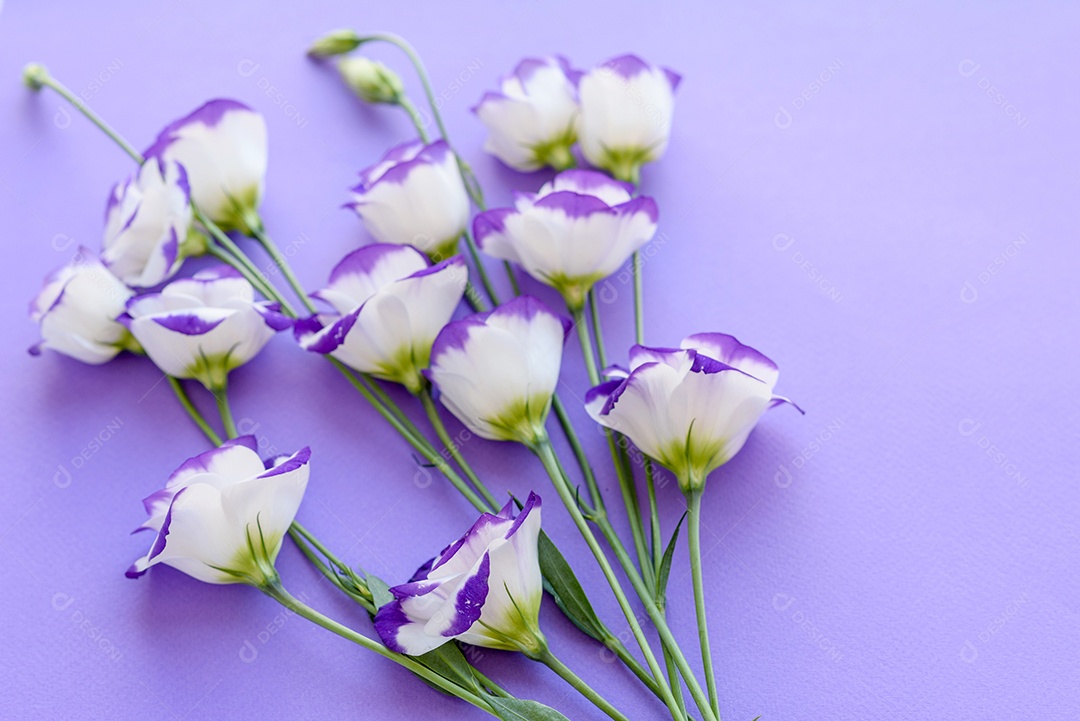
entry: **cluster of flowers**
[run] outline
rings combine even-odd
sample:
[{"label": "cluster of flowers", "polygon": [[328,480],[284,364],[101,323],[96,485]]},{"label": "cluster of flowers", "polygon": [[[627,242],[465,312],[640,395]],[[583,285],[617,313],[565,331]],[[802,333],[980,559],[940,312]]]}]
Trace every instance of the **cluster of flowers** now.
[{"label": "cluster of flowers", "polygon": [[[103,247],[98,257],[85,249],[50,277],[30,306],[45,348],[97,365],[125,350],[145,355],[172,380],[174,391],[217,448],[187,459],[144,504],[153,541],[127,573],[134,578],[161,563],[208,583],[250,583],[304,616],[400,663],[442,688],[501,718],[556,718],[484,680],[465,686],[421,659],[454,641],[517,651],[547,664],[613,718],[626,718],[553,656],[538,624],[544,583],[557,600],[581,588],[540,527],[540,497],[500,507],[445,434],[434,399],[481,438],[522,443],[536,453],[621,603],[647,662],[643,667],[588,610],[563,609],[581,627],[614,650],[679,720],[689,717],[677,680],[662,672],[593,531],[613,547],[704,720],[719,716],[705,629],[697,531],[706,477],[738,452],[764,411],[786,400],[773,394],[778,367],[764,355],[724,333],[691,334],[676,348],[633,345],[627,367],[600,368],[593,356],[585,312],[595,283],[619,271],[657,231],[658,203],[635,192],[642,165],[658,159],[667,147],[678,75],[626,54],[581,73],[562,58],[526,59],[474,108],[489,133],[485,149],[511,167],[527,172],[547,166],[559,171],[535,193],[516,195],[513,207],[485,210],[476,179],[445,136],[432,142],[417,122],[418,139],[392,148],[361,175],[350,204],[374,242],[347,254],[330,273],[326,288],[307,295],[265,231],[259,212],[267,165],[267,129],[259,113],[233,100],[214,100],[167,126],[144,154],[109,132],[140,166],[108,196]],[[351,570],[294,520],[308,482],[310,450],[262,460],[252,437],[237,437],[226,394],[229,373],[253,359],[277,332],[291,329],[300,348],[329,357],[363,395],[483,513],[467,533],[421,567],[409,582],[391,588]],[[577,458],[591,494],[588,502],[577,494],[548,441],[547,420],[553,406],[564,422],[557,394],[565,338],[576,327],[593,387],[585,395],[588,415],[607,429],[616,455],[619,433],[675,474],[690,506],[690,541],[708,699],[668,630],[663,610],[666,562],[645,549],[640,515],[627,503],[639,558],[636,566],[603,513],[604,502],[587,458]],[[273,564],[288,535],[336,585],[370,612],[381,644],[318,615],[285,592]],[[562,295],[570,319],[529,294],[499,304],[476,249],[519,267]],[[362,99],[415,111],[394,71],[363,57],[341,57],[337,68]],[[379,388],[378,381],[398,383],[417,397],[466,481]],[[252,264],[236,239],[251,236],[269,250],[307,312],[299,312]],[[347,54],[366,42],[402,40],[337,31],[318,41],[310,53],[320,59]],[[181,379],[195,379],[217,398],[225,441],[191,405]],[[223,264],[174,280],[187,258],[208,253]],[[464,239],[493,307],[489,308],[469,282],[470,266],[457,250]],[[40,66],[30,66],[27,83],[67,91]],[[628,462],[614,467],[625,495],[635,485]],[[464,298],[478,312],[454,320]],[[595,170],[578,169],[574,147]],[[654,548],[659,521],[650,498]]]}]

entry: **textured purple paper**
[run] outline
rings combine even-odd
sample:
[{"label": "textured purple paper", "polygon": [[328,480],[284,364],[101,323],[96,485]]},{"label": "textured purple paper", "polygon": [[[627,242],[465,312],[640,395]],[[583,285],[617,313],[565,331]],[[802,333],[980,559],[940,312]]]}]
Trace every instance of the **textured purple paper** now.
[{"label": "textured purple paper", "polygon": [[[925,2],[793,3],[738,9],[726,3],[683,7],[571,2],[281,3],[271,11],[261,4],[179,0],[153,3],[10,2],[0,17],[0,208],[5,247],[3,388],[4,492],[0,513],[4,677],[0,713],[3,718],[482,718],[421,685],[405,672],[291,616],[250,588],[206,586],[165,568],[131,582],[122,573],[149,541],[127,533],[144,519],[140,500],[205,444],[150,364],[130,357],[96,369],[50,354],[34,360],[23,351],[38,338],[24,310],[44,274],[84,245],[98,248],[108,188],[133,169],[126,157],[52,94],[31,95],[18,82],[25,61],[40,60],[140,147],[165,124],[211,97],[234,97],[266,113],[272,142],[265,219],[310,288],[321,287],[334,263],[365,239],[356,218],[340,208],[357,171],[411,134],[404,116],[353,100],[332,72],[302,57],[311,38],[340,25],[405,33],[426,58],[453,138],[482,179],[494,206],[548,178],[511,173],[481,153],[482,127],[466,110],[524,55],[561,51],[582,66],[628,50],[682,72],[671,150],[644,174],[643,190],[660,202],[660,236],[646,253],[647,341],[672,346],[692,331],[728,331],[773,357],[783,370],[778,388],[809,411],[771,410],[739,456],[711,479],[703,544],[724,719],[1077,718],[1080,657],[1080,513],[1074,457],[1078,427],[1076,367],[1080,73],[1076,52],[1080,8],[1067,2],[998,6]],[[268,455],[311,444],[313,476],[300,519],[350,560],[396,583],[470,524],[472,511],[444,482],[417,469],[404,444],[322,363],[282,337],[234,377],[235,411]],[[626,627],[537,464],[521,449],[470,439],[464,449],[496,489],[545,495],[545,524],[579,569],[605,619],[619,632]],[[565,660],[637,719],[664,718],[663,709],[546,604],[543,623]],[[480,667],[515,691],[531,693],[574,719],[600,716],[543,668],[508,654],[483,651]],[[293,592],[368,632],[371,625],[286,547],[279,565]],[[604,291],[609,356],[622,363],[630,337],[630,286],[624,273]],[[587,386],[574,341],[569,342],[563,392],[612,493],[602,440],[574,400]],[[670,618],[688,650],[695,646],[686,552],[675,558]],[[683,506],[670,485],[663,492],[664,522],[671,529]],[[399,68],[413,94],[418,86],[399,54],[382,48],[373,54]]]}]

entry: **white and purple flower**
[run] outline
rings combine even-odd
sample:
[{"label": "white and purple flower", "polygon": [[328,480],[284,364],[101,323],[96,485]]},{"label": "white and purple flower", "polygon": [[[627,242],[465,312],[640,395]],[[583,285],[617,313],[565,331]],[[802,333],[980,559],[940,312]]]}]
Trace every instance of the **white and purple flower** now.
[{"label": "white and purple flower", "polygon": [[517,441],[531,446],[546,437],[544,425],[558,380],[565,337],[570,328],[570,320],[555,313],[537,298],[523,294],[488,313],[476,314],[449,324],[438,335],[432,349],[429,369],[423,372],[439,391],[442,403],[475,434],[487,439]]},{"label": "white and purple flower", "polygon": [[480,247],[489,255],[519,264],[534,278],[559,290],[571,310],[581,309],[590,288],[598,281],[618,271],[633,253],[652,238],[657,228],[658,210],[655,201],[648,197],[632,197],[632,186],[595,171],[568,170],[559,174],[534,194],[517,194],[514,208],[495,209],[479,214],[474,221],[474,233]]},{"label": "white and purple flower", "polygon": [[222,228],[248,232],[258,224],[258,208],[263,192],[268,161],[267,127],[263,116],[240,102],[217,98],[206,103],[188,115],[175,121],[164,128],[154,143],[144,154],[147,160],[157,158],[179,162],[187,171],[192,200],[198,208]]},{"label": "white and purple flower", "polygon": [[668,144],[674,107],[674,94],[681,77],[670,70],[649,64],[636,56],[628,54],[611,59],[585,73],[578,84],[581,115],[579,127],[579,139],[581,150],[590,163],[611,173],[618,179],[638,184],[642,164],[660,159]]},{"label": "white and purple flower", "polygon": [[426,145],[419,140],[401,144],[388,151],[377,163],[361,172],[359,184],[353,188],[354,201],[346,205],[356,211],[368,232],[380,243],[415,246],[435,261],[444,260],[456,254],[458,241],[466,229],[470,212],[469,199],[458,168],[456,157],[445,141],[440,140]]},{"label": "white and purple flower", "polygon": [[205,250],[205,240],[192,229],[192,213],[187,175],[183,166],[172,160],[152,159],[145,162],[133,176],[114,187],[107,205],[102,260],[110,270],[129,286],[146,288],[158,285],[173,276],[179,269],[185,257],[202,254]]},{"label": "white and purple flower", "polygon": [[126,324],[152,361],[166,374],[176,378],[195,378],[212,391],[224,390],[228,372],[250,361],[278,331],[291,327],[292,321],[280,313],[276,304],[263,301],[256,303],[253,287],[232,268],[222,266],[195,274],[192,278],[173,281],[160,292],[134,298],[127,305]]},{"label": "white and purple flower", "polygon": [[258,454],[254,436],[243,436],[226,442],[220,447],[188,459],[169,478],[164,488],[148,496],[143,503],[149,518],[138,530],[151,530],[155,536],[148,553],[135,561],[125,575],[136,579],[154,565],[165,564],[206,583],[221,584],[245,583],[260,586],[277,577],[273,566],[284,538],[298,510],[308,483],[310,450],[305,448],[289,456],[282,456],[265,465]]},{"label": "white and purple flower", "polygon": [[641,451],[671,469],[685,492],[700,491],[709,473],[728,461],[740,450],[764,411],[788,400],[772,394],[779,375],[775,362],[729,335],[707,332],[686,337],[680,349],[652,348],[636,345],[630,349],[630,371],[609,370],[608,376],[616,378],[592,388],[586,395],[586,409],[595,421],[627,436]]},{"label": "white and purple flower", "polygon": [[543,638],[539,631],[539,614],[543,588],[538,555],[538,541],[541,524],[541,498],[531,492],[518,516],[513,515],[513,500],[497,514],[484,513],[468,532],[419,569],[410,582],[390,589],[395,599],[379,609],[375,618],[375,628],[387,648],[415,657],[454,640],[494,649],[536,651],[537,639]]},{"label": "white and purple flower", "polygon": [[512,73],[501,79],[499,92],[487,92],[473,110],[489,132],[483,148],[513,169],[531,171],[547,166],[560,170],[573,166],[576,162],[571,150],[576,141],[579,110],[575,81],[579,74],[570,68],[568,61],[561,57],[538,59],[528,58],[521,61]]},{"label": "white and purple flower", "polygon": [[356,370],[403,385],[415,394],[423,388],[422,370],[427,368],[433,343],[440,330],[446,325],[463,296],[468,273],[462,257],[457,256],[432,266],[426,256],[412,247],[388,244],[372,244],[350,253],[332,271],[328,287],[313,294],[333,307],[336,314],[317,316],[296,323],[295,332],[300,345],[310,351],[331,355]]},{"label": "white and purple flower", "polygon": [[50,349],[89,364],[102,364],[111,360],[124,349],[137,350],[137,346],[127,329],[118,320],[133,292],[85,249],[81,249],[73,260],[47,276],[40,292],[30,303],[29,313],[30,319],[39,324],[42,340],[29,349],[31,354],[38,355],[42,349]]}]

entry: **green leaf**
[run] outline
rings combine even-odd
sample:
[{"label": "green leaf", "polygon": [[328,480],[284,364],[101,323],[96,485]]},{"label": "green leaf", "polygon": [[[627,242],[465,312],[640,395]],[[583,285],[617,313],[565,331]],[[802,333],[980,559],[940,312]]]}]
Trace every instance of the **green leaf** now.
[{"label": "green leaf", "polygon": [[394,600],[393,596],[389,591],[389,586],[382,580],[376,576],[369,574],[366,577],[367,586],[372,596],[373,604],[377,610],[384,605]]},{"label": "green leaf", "polygon": [[663,608],[665,604],[666,589],[669,579],[671,565],[681,526],[687,515],[685,512],[680,519],[669,543],[662,557],[661,563],[657,573],[655,594],[658,605]]},{"label": "green leaf", "polygon": [[413,658],[434,672],[460,686],[477,691],[481,690],[474,676],[472,667],[456,643],[446,643],[440,647]]},{"label": "green leaf", "polygon": [[564,557],[548,536],[542,530],[539,537],[539,562],[544,581],[544,587],[568,619],[589,636],[602,642],[607,640],[608,633],[596,614],[584,591]]},{"label": "green leaf", "polygon": [[498,717],[504,721],[569,721],[569,719],[555,710],[545,705],[535,701],[526,699],[508,698],[494,696],[486,699]]}]

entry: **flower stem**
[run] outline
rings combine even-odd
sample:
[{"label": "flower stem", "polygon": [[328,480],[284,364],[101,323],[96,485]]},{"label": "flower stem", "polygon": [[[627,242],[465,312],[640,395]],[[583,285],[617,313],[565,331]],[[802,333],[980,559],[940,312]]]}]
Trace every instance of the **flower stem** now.
[{"label": "flower stem", "polygon": [[266,232],[260,218],[255,214],[247,224],[250,231],[254,237],[267,252],[281,272],[301,303],[310,313],[314,313],[316,309],[308,294],[294,272],[291,266],[279,249]]},{"label": "flower stem", "polygon": [[630,627],[631,631],[642,650],[651,673],[656,681],[662,698],[674,718],[681,721],[685,718],[682,714],[672,692],[635,614],[609,562],[588,523],[581,512],[565,478],[561,472],[553,450],[548,439],[543,438],[532,449],[542,462],[571,517],[597,561]]},{"label": "flower stem", "polygon": [[635,342],[640,345],[644,343],[643,291],[643,279],[642,275],[643,265],[639,250],[632,255],[634,286],[634,309],[635,331]]},{"label": "flower stem", "polygon": [[705,604],[700,537],[702,491],[696,490],[688,493],[689,509],[689,541],[691,570],[699,638],[701,648],[702,660],[711,707],[715,714],[719,719],[719,704],[707,625],[707,617]]},{"label": "flower stem", "polygon": [[534,659],[547,666],[595,705],[616,721],[629,721],[628,717],[620,712],[553,654],[548,648]]},{"label": "flower stem", "polygon": [[180,380],[168,375],[168,380],[178,399],[185,410],[211,443],[215,446],[220,446],[222,442],[221,438],[195,406],[190,399]]},{"label": "flower stem", "polygon": [[212,390],[225,431],[226,437],[230,439],[236,438],[239,434],[234,421],[226,387],[222,387],[213,391]]},{"label": "flower stem", "polygon": [[[498,502],[462,456],[458,445],[450,436],[440,416],[429,387],[425,387],[419,395],[427,416],[444,447],[472,484],[480,493],[494,512],[498,507]],[[475,495],[471,489],[465,489],[461,491],[476,506]]]},{"label": "flower stem", "polygon": [[62,83],[51,76],[46,68],[39,64],[29,64],[24,71],[24,78],[28,85],[36,91],[42,86],[49,87],[64,98],[109,137],[137,163],[141,165],[144,161],[144,157],[116,131],[90,108],[83,100],[76,95]]},{"label": "flower stem", "polygon": [[601,328],[599,310],[596,300],[595,290],[590,289],[587,301],[590,311],[590,315],[592,324],[593,338],[596,346],[597,356],[598,368],[602,369],[608,366],[607,361],[605,347]]},{"label": "flower stem", "polygon": [[402,95],[397,104],[407,113],[416,129],[420,139],[425,144],[429,143],[429,137],[425,126],[416,105],[406,96]]},{"label": "flower stem", "polygon": [[278,581],[275,580],[259,588],[268,596],[298,615],[358,645],[398,664],[431,683],[438,688],[469,703],[474,706],[491,714],[496,715],[486,702],[479,696],[453,683],[407,656],[392,652],[381,644],[328,617],[292,596]]}]

